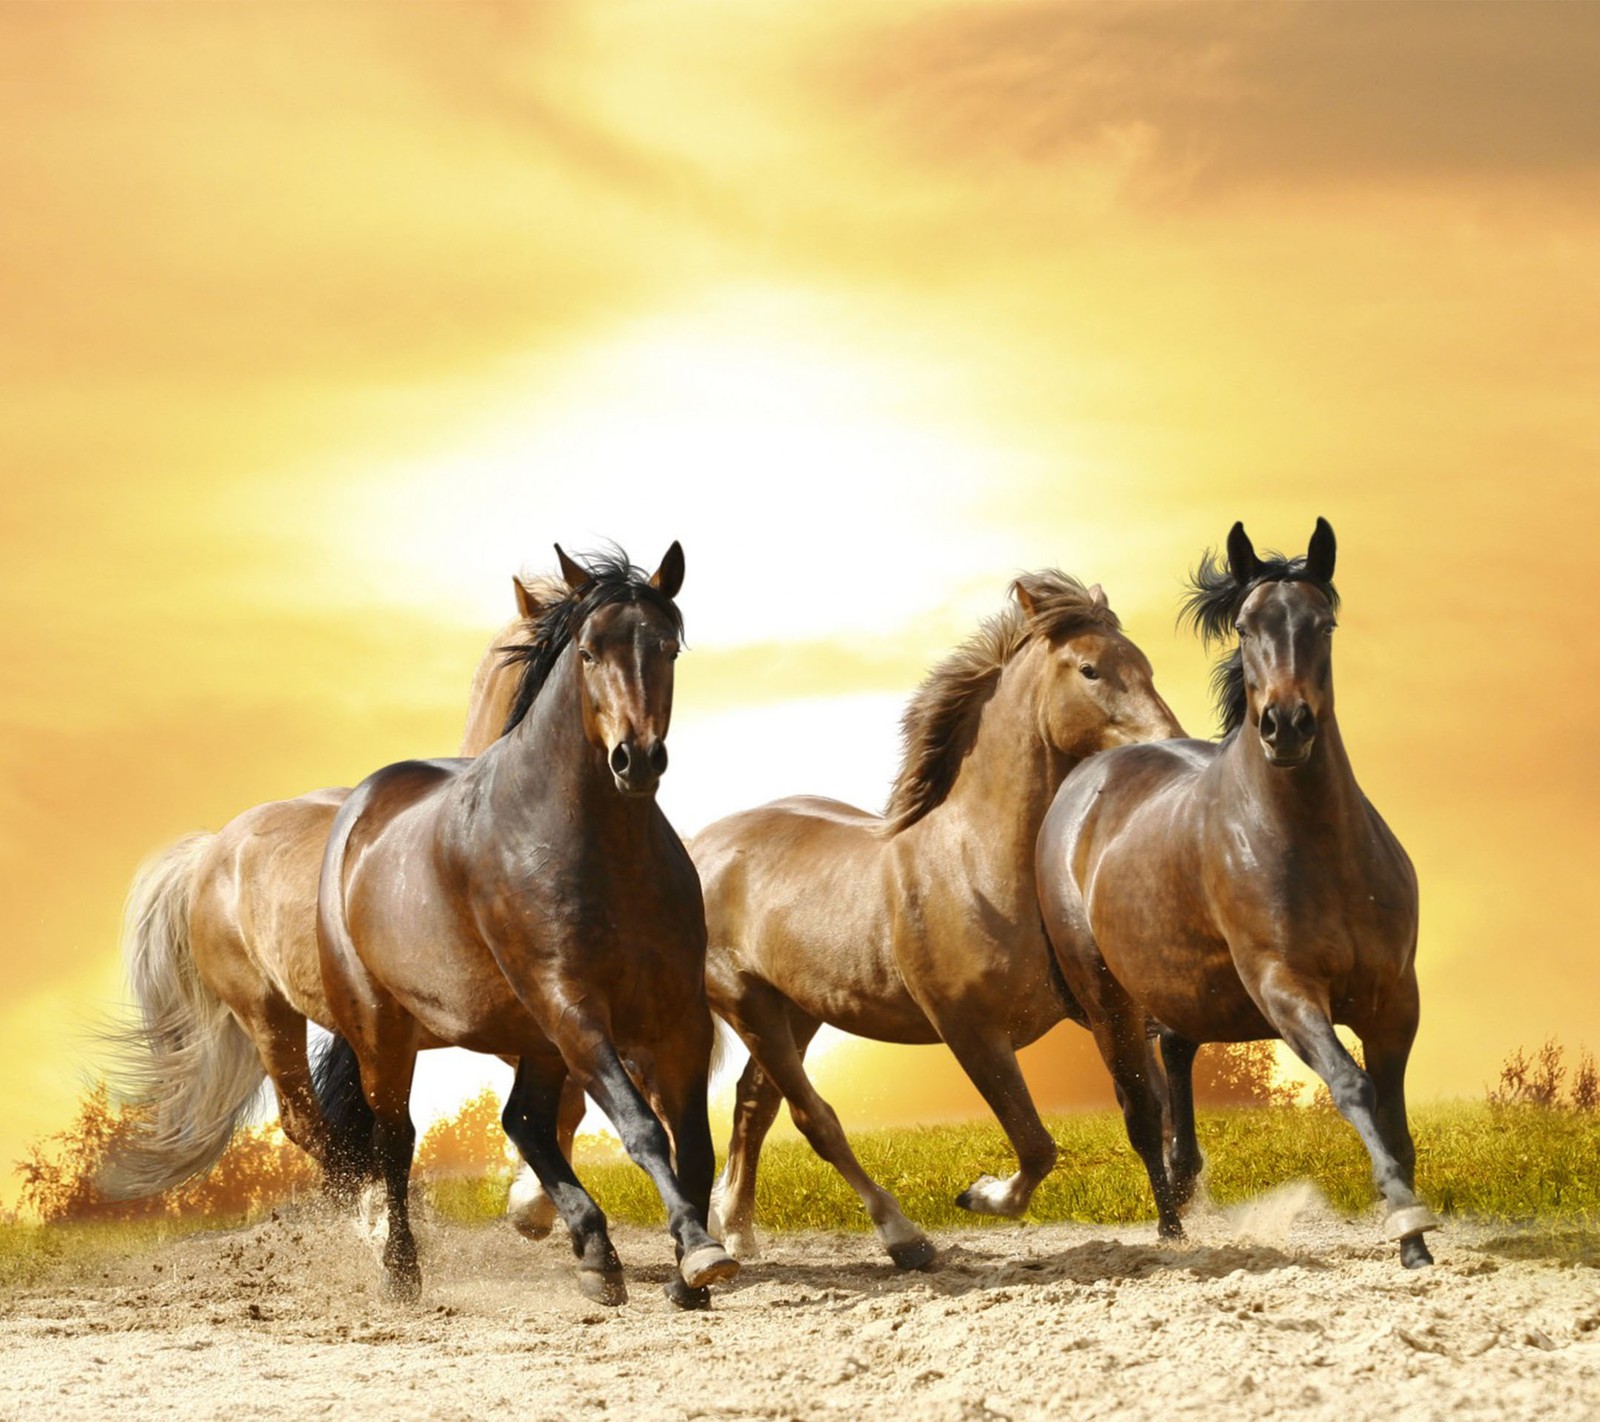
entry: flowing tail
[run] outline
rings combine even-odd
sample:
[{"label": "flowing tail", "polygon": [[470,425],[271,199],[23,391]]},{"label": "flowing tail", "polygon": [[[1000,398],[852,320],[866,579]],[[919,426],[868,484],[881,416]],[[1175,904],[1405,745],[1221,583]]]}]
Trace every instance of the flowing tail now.
[{"label": "flowing tail", "polygon": [[189,920],[193,871],[214,836],[199,832],[182,838],[141,867],[133,882],[125,910],[122,945],[126,970],[143,1022],[117,1040],[125,1060],[120,1096],[138,1108],[133,1129],[113,1145],[96,1178],[97,1188],[108,1199],[130,1199],[157,1194],[209,1168],[223,1154],[266,1075],[254,1045],[227,1008],[200,979],[191,950]]},{"label": "flowing tail", "polygon": [[374,1116],[362,1089],[358,1058],[347,1040],[335,1033],[313,1050],[312,1063],[313,1088],[328,1128],[328,1155],[329,1185],[336,1195],[353,1195],[373,1172],[372,1136]]}]

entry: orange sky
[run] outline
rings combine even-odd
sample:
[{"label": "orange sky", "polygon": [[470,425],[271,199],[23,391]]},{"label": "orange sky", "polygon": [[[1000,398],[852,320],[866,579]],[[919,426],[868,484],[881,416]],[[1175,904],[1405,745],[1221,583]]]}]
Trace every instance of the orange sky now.
[{"label": "orange sky", "polygon": [[[453,749],[475,655],[508,611],[506,575],[521,562],[613,535],[644,561],[684,540],[688,629],[667,805],[686,830],[756,793],[728,748],[784,727],[795,781],[756,787],[878,800],[893,771],[893,709],[926,666],[996,604],[1013,571],[1050,562],[1105,584],[1190,730],[1209,730],[1201,649],[1171,629],[1181,573],[1240,516],[1262,544],[1300,546],[1320,512],[1340,535],[1339,712],[1360,777],[1420,867],[1424,1022],[1413,1071],[1415,1095],[1479,1094],[1508,1048],[1547,1036],[1600,1048],[1589,869],[1600,847],[1592,538],[1600,374],[1599,10],[1591,6],[808,4],[12,6],[0,10],[0,359],[4,550],[0,562],[0,907],[4,910],[0,1162],[61,1121],[76,1087],[86,1019],[114,995],[120,896],[145,852],[260,800],[354,779],[393,757]],[[922,1109],[886,1075],[933,1080],[927,1111],[963,1109],[928,1053],[860,1056],[838,1050],[824,1072],[849,1114]],[[1066,1027],[1031,1059],[1045,1097],[1072,1097],[1051,1061],[1080,1052]]]}]

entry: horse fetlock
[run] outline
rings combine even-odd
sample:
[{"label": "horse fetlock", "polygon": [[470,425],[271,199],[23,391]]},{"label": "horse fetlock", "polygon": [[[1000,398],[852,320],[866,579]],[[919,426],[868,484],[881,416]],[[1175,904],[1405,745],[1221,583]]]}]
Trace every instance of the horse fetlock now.
[{"label": "horse fetlock", "polygon": [[1014,1177],[1004,1181],[987,1174],[980,1177],[956,1198],[956,1205],[973,1213],[1010,1217],[1018,1217],[1026,1209],[1027,1199],[1018,1200]]}]

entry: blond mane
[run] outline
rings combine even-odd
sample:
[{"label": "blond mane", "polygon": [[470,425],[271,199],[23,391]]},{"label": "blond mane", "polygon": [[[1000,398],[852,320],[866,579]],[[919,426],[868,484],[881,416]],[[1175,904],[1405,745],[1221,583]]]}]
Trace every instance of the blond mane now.
[{"label": "blond mane", "polygon": [[978,631],[932,670],[906,708],[902,718],[903,761],[885,809],[884,833],[893,835],[922,818],[947,798],[974,743],[983,707],[992,696],[1006,665],[1034,638],[1055,639],[1093,630],[1116,632],[1121,628],[1117,615],[1078,580],[1053,568],[1020,575],[1011,586],[1012,596],[1020,587],[1033,608],[1031,617],[1014,601],[1002,612],[986,620]]}]

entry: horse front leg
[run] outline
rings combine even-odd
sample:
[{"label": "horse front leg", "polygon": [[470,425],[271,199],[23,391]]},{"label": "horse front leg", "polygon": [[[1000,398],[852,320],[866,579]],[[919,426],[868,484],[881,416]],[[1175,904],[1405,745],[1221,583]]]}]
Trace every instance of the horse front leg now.
[{"label": "horse front leg", "polygon": [[1058,1153],[1055,1141],[1041,1120],[1024,1079],[1009,1037],[999,1030],[977,1030],[962,1021],[958,1010],[931,1014],[941,1036],[1001,1124],[1017,1156],[1018,1169],[1005,1180],[984,1174],[958,1195],[956,1205],[975,1213],[1017,1218],[1026,1211],[1038,1186],[1054,1167]]},{"label": "horse front leg", "polygon": [[[711,1183],[709,1166],[704,1179],[704,1198],[697,1205],[685,1191],[672,1165],[672,1143],[664,1126],[628,1072],[611,1040],[594,1024],[574,1022],[570,1016],[563,1023],[563,1036],[556,1042],[569,1069],[612,1122],[630,1158],[649,1175],[668,1212],[668,1228],[679,1251],[679,1271],[684,1283],[694,1290],[735,1276],[739,1263],[706,1231],[705,1214]],[[707,1154],[709,1150],[709,1129],[706,1125]],[[704,1112],[703,1083],[700,1110]]]},{"label": "horse front leg", "polygon": [[[1375,1119],[1379,1133],[1397,1163],[1404,1184],[1415,1193],[1415,1148],[1409,1128],[1405,1103],[1404,1078],[1418,1019],[1416,985],[1413,977],[1408,990],[1395,995],[1384,1005],[1388,1010],[1385,1021],[1361,1033],[1366,1069],[1373,1083]],[[1409,1220],[1419,1227],[1407,1230],[1404,1213],[1391,1214],[1391,1233],[1399,1230],[1402,1263],[1408,1268],[1424,1267],[1434,1262],[1425,1242],[1424,1230],[1437,1224],[1422,1206],[1423,1214]]]},{"label": "horse front leg", "polygon": [[1421,1235],[1440,1223],[1414,1191],[1414,1154],[1404,1116],[1403,1075],[1410,1044],[1409,1035],[1391,1042],[1374,1041],[1384,1090],[1381,1109],[1375,1077],[1358,1066],[1337,1037],[1324,998],[1316,985],[1304,983],[1286,971],[1268,973],[1257,989],[1257,999],[1270,1022],[1299,1057],[1324,1081],[1338,1110],[1356,1130],[1368,1152],[1375,1184],[1388,1206],[1388,1235],[1401,1241],[1401,1261],[1410,1269],[1433,1262]]}]

